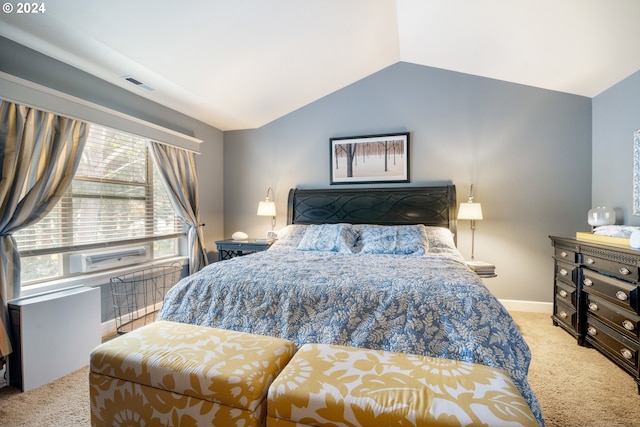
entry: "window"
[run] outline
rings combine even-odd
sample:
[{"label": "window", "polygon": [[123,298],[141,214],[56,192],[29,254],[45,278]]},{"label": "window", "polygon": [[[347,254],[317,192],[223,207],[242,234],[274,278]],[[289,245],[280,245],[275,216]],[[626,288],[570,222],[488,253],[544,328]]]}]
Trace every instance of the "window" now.
[{"label": "window", "polygon": [[114,246],[149,243],[152,259],[179,255],[179,238],[185,235],[185,226],[181,219],[176,216],[149,155],[146,139],[92,124],[77,172],[69,188],[55,208],[41,221],[14,234],[21,256],[21,278],[23,286],[64,276],[68,271],[68,253]]}]

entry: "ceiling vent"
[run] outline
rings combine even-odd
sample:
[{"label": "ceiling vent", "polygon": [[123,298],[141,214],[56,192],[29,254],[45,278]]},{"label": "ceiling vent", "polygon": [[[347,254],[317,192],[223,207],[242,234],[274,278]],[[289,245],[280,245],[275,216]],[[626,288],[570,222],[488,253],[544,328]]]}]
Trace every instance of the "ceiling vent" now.
[{"label": "ceiling vent", "polygon": [[154,88],[134,77],[130,75],[126,76],[124,76],[121,78],[141,88],[151,92],[156,90]]}]

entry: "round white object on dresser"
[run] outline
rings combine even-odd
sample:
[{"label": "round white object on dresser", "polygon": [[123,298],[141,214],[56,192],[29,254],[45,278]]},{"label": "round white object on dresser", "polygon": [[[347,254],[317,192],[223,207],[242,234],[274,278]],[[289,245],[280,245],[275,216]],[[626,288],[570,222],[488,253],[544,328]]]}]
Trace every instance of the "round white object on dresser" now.
[{"label": "round white object on dresser", "polygon": [[637,249],[640,248],[640,230],[634,230],[630,236],[630,246]]}]

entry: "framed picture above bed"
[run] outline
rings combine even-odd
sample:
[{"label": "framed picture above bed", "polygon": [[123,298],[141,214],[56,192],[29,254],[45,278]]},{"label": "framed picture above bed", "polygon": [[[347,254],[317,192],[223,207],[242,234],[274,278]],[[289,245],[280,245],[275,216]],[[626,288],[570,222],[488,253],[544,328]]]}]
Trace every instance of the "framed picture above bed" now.
[{"label": "framed picture above bed", "polygon": [[330,184],[377,183],[404,183],[409,182],[409,161],[410,133],[400,133],[330,138]]}]

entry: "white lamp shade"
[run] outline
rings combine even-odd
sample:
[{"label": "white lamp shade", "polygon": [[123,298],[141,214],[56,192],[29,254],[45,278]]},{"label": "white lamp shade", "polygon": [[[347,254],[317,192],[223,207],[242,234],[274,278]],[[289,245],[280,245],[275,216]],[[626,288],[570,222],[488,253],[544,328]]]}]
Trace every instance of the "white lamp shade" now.
[{"label": "white lamp shade", "polygon": [[482,211],[480,203],[466,202],[468,203],[460,203],[458,213],[457,219],[462,220],[482,220],[483,218]]},{"label": "white lamp shade", "polygon": [[276,211],[275,202],[261,201],[259,204],[257,212],[258,217],[259,216],[272,216],[272,217],[276,216]]}]

